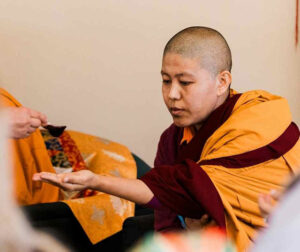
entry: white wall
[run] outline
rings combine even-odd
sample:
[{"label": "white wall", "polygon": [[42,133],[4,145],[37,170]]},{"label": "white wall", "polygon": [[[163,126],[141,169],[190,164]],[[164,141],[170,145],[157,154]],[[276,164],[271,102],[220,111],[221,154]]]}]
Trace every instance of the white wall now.
[{"label": "white wall", "polygon": [[66,124],[69,128],[97,135],[123,143],[152,165],[160,133],[171,123],[171,118],[164,106],[161,96],[161,84],[160,71],[162,50],[168,39],[178,31],[188,26],[199,25],[209,26],[217,29],[226,37],[233,51],[233,88],[242,91],[249,89],[265,89],[287,97],[290,103],[296,122],[300,123],[300,103],[298,97],[300,89],[300,47],[296,50],[294,43],[295,1],[291,0],[242,0],[188,0],[130,0],[126,1],[116,0],[105,1],[93,0],[0,0],[0,84],[14,94],[25,105],[44,112],[53,124]]}]

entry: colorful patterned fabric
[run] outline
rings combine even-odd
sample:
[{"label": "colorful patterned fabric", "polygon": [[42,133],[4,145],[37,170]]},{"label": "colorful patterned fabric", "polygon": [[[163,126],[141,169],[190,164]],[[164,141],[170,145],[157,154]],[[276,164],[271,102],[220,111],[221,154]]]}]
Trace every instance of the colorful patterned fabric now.
[{"label": "colorful patterned fabric", "polygon": [[79,150],[74,141],[66,131],[62,133],[60,137],[55,137],[50,134],[48,130],[41,130],[42,136],[43,136],[48,153],[51,159],[52,164],[54,167],[67,168],[73,167],[72,171],[77,171],[87,169],[87,166],[86,166]]},{"label": "colorful patterned fabric", "polygon": [[[31,180],[33,174],[41,172],[55,172],[55,171],[51,163],[42,137],[39,130],[37,130],[27,137],[22,139],[10,139],[8,144],[10,145],[12,167],[13,169],[14,189],[15,197],[19,205],[26,205],[49,202],[56,202],[59,198],[59,189],[52,185]],[[0,100],[2,108],[9,107],[22,107],[22,105],[10,94],[4,89],[0,88]]]},{"label": "colorful patterned fabric", "polygon": [[59,138],[61,142],[63,149],[67,156],[73,168],[73,171],[77,171],[87,169],[87,168],[81,155],[79,150],[74,141],[71,137],[67,132],[63,132],[63,133]]},{"label": "colorful patterned fabric", "polygon": [[[76,144],[69,134],[65,130],[59,137],[55,137],[50,134],[48,130],[41,130],[42,135],[44,139],[47,150],[52,163],[57,173],[70,172],[70,167],[74,173],[79,170],[88,169],[78,148]],[[86,197],[96,195],[95,191],[88,189],[78,192],[68,192],[62,190],[62,194],[64,199],[72,199]],[[62,168],[68,168],[66,169],[60,169]]]}]

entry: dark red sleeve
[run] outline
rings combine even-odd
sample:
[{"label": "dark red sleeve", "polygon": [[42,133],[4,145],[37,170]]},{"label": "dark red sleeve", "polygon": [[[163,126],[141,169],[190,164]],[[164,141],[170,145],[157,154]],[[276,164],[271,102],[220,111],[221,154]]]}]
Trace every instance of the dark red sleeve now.
[{"label": "dark red sleeve", "polygon": [[200,130],[196,132],[192,140],[188,143],[181,145],[180,142],[183,132],[183,128],[177,127],[173,124],[163,133],[161,137],[155,162],[155,168],[140,179],[149,187],[161,204],[168,208],[172,213],[181,215],[187,217],[199,219],[204,214],[210,215],[220,227],[225,227],[225,220],[223,204],[217,190],[207,174],[196,162],[200,159],[201,153],[207,140],[230,116],[235,105],[241,94],[236,94],[227,98],[225,102],[214,111],[210,115],[203,124]]},{"label": "dark red sleeve", "polygon": [[219,195],[214,185],[208,176],[198,164],[191,160],[186,159],[183,163],[175,165],[167,165],[156,167],[142,177],[141,180],[147,185],[162,204],[173,212],[186,217],[199,219],[206,213],[213,218],[220,227],[225,228],[225,220],[223,204]]},{"label": "dark red sleeve", "polygon": [[179,149],[179,144],[182,137],[183,131],[183,129],[175,126],[173,123],[171,126],[164,131],[160,138],[154,163],[154,167],[160,166],[163,165],[171,165],[175,164],[177,157]]},{"label": "dark red sleeve", "polygon": [[[178,143],[182,136],[182,129],[178,128],[173,124],[164,131],[160,138],[154,163],[154,167],[158,167],[164,165],[170,164],[174,164],[177,155]],[[178,214],[171,210],[160,202],[157,197],[154,197],[154,204],[149,205],[149,207],[154,208],[155,220],[155,230],[164,232],[167,231],[172,231],[182,229],[182,227],[177,215]],[[156,203],[159,202],[159,204]]]},{"label": "dark red sleeve", "polygon": [[154,196],[148,203],[144,205],[145,207],[152,208],[154,209],[155,219],[154,227],[156,231],[161,231],[163,232],[168,231],[172,231],[180,229],[182,229],[182,226],[178,218],[177,214],[173,212],[173,211],[166,207]]}]

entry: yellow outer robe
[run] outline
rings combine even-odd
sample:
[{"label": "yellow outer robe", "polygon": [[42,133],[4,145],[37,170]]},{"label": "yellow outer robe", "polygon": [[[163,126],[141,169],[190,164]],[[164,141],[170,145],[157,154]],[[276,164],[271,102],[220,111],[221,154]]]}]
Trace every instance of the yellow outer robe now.
[{"label": "yellow outer robe", "polygon": [[[300,166],[300,140],[287,153],[275,160],[270,160],[253,166],[242,168],[228,168],[220,166],[210,165],[201,165],[202,169],[206,172],[214,184],[220,195],[225,209],[226,228],[229,236],[236,244],[239,251],[245,251],[254,239],[259,227],[265,227],[264,219],[261,216],[258,205],[258,196],[262,193],[269,193],[271,189],[276,189],[282,191],[290,174],[296,172]],[[259,90],[243,93],[235,105],[232,114],[224,124],[214,132],[214,133],[207,141],[203,149],[199,162],[217,158],[231,156],[248,152],[267,145],[272,142],[280,136],[290,124],[292,119],[287,101],[283,97],[276,96],[264,91]]]},{"label": "yellow outer robe", "polygon": [[[54,173],[55,171],[52,165],[47,152],[44,141],[39,130],[37,130],[28,137],[21,139],[10,139],[9,144],[11,148],[12,159],[11,160],[14,171],[14,188],[18,204],[25,205],[48,202],[53,202],[59,200],[59,188],[45,183],[34,181],[32,179],[33,174],[44,171]],[[7,107],[20,107],[21,105],[18,101],[5,90],[0,88],[0,91],[2,106]]]},{"label": "yellow outer robe", "polygon": [[[235,243],[239,251],[245,251],[254,239],[259,229],[265,226],[264,220],[260,213],[258,205],[258,196],[262,193],[269,193],[271,189],[283,190],[288,177],[299,169],[300,163],[300,154],[299,131],[297,127],[291,123],[291,115],[287,101],[283,98],[261,90],[244,92],[239,96],[227,118],[223,123],[217,125],[215,120],[223,120],[225,113],[219,114],[231,102],[227,101],[214,112],[213,122],[210,116],[197,133],[190,128],[184,128],[182,140],[179,131],[172,136],[171,130],[177,130],[173,124],[163,134],[159,145],[164,151],[169,143],[184,142],[185,140],[189,143],[173,154],[175,158],[174,165],[165,164],[163,151],[158,152],[162,165],[159,165],[141,178],[153,192],[155,196],[170,212],[170,217],[180,213],[183,217],[198,218],[208,210],[208,214],[212,215],[220,226],[224,226],[219,216],[225,216],[224,225],[228,235]],[[272,143],[278,139],[284,139],[280,146],[289,146],[276,152]],[[292,138],[279,138],[288,129],[293,129],[287,133]],[[263,147],[269,152],[253,152]],[[201,138],[204,134],[211,134],[207,139]],[[231,91],[232,102],[235,91]],[[211,129],[218,127],[211,133],[207,129]],[[243,155],[243,159],[235,155]],[[166,218],[165,212],[160,214]],[[257,158],[262,153],[261,159]],[[237,160],[236,164],[231,160]],[[171,157],[169,162],[173,162]]]}]

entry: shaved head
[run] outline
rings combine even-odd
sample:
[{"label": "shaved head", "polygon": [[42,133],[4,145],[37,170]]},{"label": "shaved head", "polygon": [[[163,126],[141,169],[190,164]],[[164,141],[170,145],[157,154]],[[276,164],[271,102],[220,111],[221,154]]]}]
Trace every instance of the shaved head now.
[{"label": "shaved head", "polygon": [[203,27],[198,26],[194,27],[190,27],[183,30],[174,35],[168,42],[165,47],[163,57],[168,53],[173,53],[181,55],[183,57],[194,59],[198,59],[201,67],[205,69],[215,76],[224,71],[231,71],[232,63],[231,52],[229,47],[224,37],[217,31],[207,27]]}]

